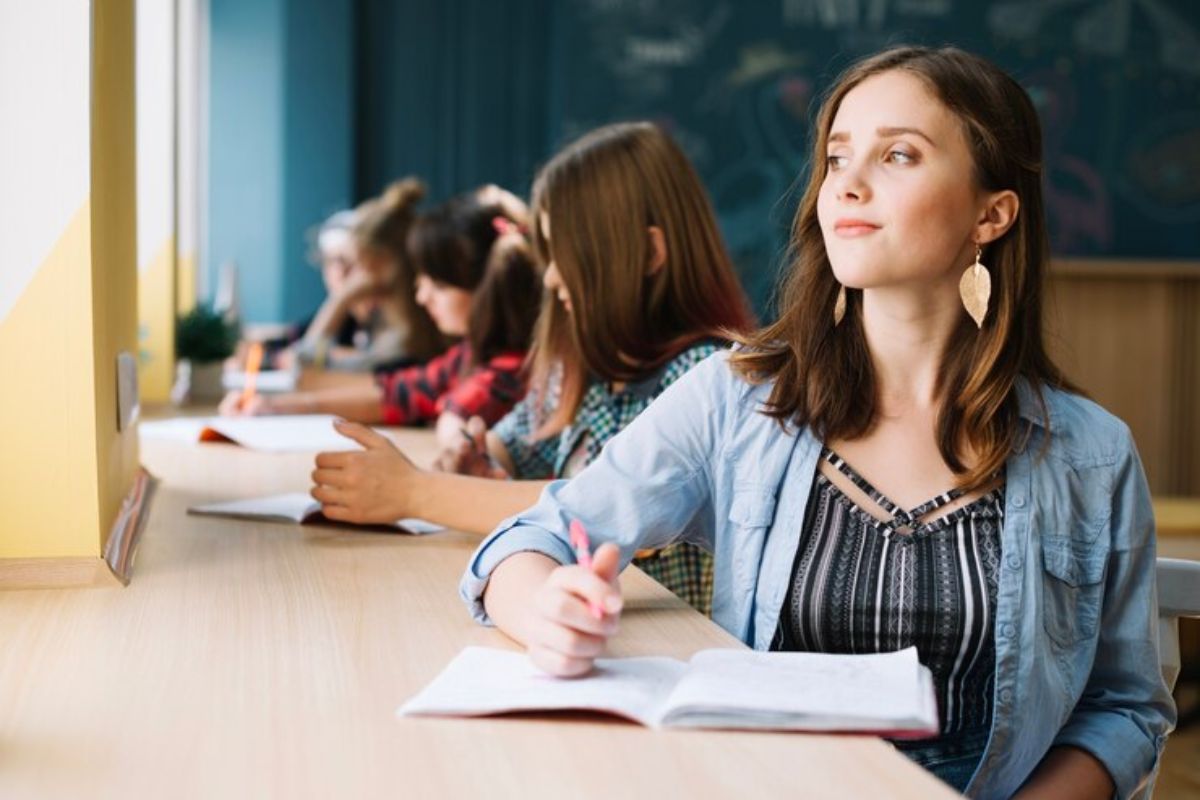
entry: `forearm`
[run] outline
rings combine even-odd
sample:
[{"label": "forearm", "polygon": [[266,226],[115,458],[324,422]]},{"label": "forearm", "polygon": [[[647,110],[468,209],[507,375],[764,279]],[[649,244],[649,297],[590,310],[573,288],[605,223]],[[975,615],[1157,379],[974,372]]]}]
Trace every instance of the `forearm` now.
[{"label": "forearm", "polygon": [[1050,750],[1029,779],[1013,800],[1104,800],[1112,797],[1115,789],[1113,780],[1101,762],[1084,750],[1068,746],[1057,746]]},{"label": "forearm", "polygon": [[383,422],[381,391],[377,386],[356,385],[290,393],[271,397],[268,407],[272,414],[333,414],[351,421],[371,424]]},{"label": "forearm", "polygon": [[423,472],[412,481],[406,515],[422,518],[454,529],[484,535],[489,533],[503,520],[535,505],[542,490],[549,482],[539,481],[499,480],[436,472]]},{"label": "forearm", "polygon": [[299,345],[302,350],[312,352],[320,343],[324,339],[332,339],[339,327],[343,324],[349,309],[349,304],[342,296],[331,296],[326,299],[309,325]]},{"label": "forearm", "polygon": [[528,624],[534,601],[534,595],[559,564],[544,554],[532,552],[519,552],[505,559],[493,571],[483,597],[483,602],[488,615],[498,628],[522,645],[527,645],[529,640]]}]

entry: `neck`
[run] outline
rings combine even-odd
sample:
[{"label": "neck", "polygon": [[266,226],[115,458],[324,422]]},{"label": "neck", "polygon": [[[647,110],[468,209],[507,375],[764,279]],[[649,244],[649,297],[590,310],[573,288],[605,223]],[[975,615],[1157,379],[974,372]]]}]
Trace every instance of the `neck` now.
[{"label": "neck", "polygon": [[880,414],[885,418],[936,411],[939,401],[936,392],[937,379],[944,352],[962,313],[956,289],[931,292],[925,287],[919,293],[905,288],[868,289],[863,292],[862,314],[865,334],[877,381]]}]

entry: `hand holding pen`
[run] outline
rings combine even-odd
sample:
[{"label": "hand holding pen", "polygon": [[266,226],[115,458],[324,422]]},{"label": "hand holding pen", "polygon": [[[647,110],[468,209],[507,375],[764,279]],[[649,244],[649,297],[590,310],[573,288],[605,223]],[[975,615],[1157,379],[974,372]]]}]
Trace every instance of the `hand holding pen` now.
[{"label": "hand holding pen", "polygon": [[582,676],[591,670],[594,660],[603,652],[607,639],[615,634],[623,603],[617,578],[620,566],[620,552],[615,544],[605,543],[591,553],[586,529],[576,519],[571,526],[571,539],[577,563],[552,570],[534,597],[533,618],[526,640],[531,659],[540,669],[560,677]]}]

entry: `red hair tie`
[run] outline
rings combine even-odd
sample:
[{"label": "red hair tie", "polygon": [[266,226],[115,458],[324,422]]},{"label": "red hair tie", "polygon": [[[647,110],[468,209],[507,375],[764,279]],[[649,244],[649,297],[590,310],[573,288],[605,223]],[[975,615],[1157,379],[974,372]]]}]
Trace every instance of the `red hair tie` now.
[{"label": "red hair tie", "polygon": [[518,234],[524,233],[522,227],[506,217],[497,215],[492,220],[492,225],[498,235],[502,236],[513,233]]}]

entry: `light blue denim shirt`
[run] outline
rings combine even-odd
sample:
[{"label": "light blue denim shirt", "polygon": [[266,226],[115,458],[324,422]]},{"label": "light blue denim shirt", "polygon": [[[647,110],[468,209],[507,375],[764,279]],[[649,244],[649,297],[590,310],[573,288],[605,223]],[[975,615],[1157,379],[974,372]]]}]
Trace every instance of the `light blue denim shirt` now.
[{"label": "light blue denim shirt", "polygon": [[[1092,753],[1108,768],[1120,797],[1130,796],[1155,767],[1176,712],[1161,675],[1157,645],[1154,527],[1148,487],[1127,426],[1092,402],[1064,392],[1044,391],[1048,420],[1032,391],[1020,386],[1021,416],[1030,423],[1030,437],[1007,461],[1001,570],[995,624],[996,673],[992,735],[967,793],[978,798],[1008,798],[1024,783],[1052,745],[1073,745]],[[575,561],[566,536],[570,518],[586,524],[595,545],[609,540],[619,545],[624,565],[636,551],[683,539],[713,551],[715,558],[714,621],[755,649],[768,650],[778,624],[822,444],[807,429],[784,428],[760,411],[771,384],[754,387],[733,374],[724,351],[711,357],[683,377],[605,447],[599,459],[572,480],[550,483],[534,507],[506,521],[475,551],[459,589],[478,621],[489,622],[481,600],[490,572],[509,554],[536,550],[563,564]]]}]

